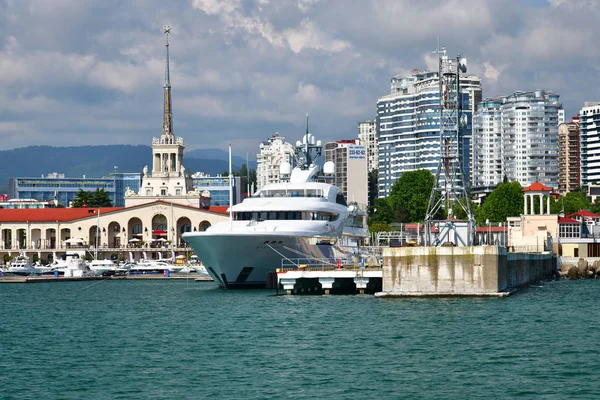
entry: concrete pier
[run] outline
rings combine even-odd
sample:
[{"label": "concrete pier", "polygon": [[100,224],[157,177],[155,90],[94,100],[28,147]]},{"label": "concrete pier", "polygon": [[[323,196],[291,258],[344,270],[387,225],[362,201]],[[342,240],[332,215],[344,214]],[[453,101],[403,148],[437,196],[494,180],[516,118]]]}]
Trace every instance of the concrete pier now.
[{"label": "concrete pier", "polygon": [[552,253],[509,253],[506,248],[494,246],[474,246],[470,247],[414,247],[384,248],[383,253],[383,290],[375,295],[379,297],[456,296],[507,296],[518,287],[542,280],[552,278],[556,272],[557,265],[556,260]]},{"label": "concrete pier", "polygon": [[287,294],[323,294],[327,295],[332,294],[373,294],[381,289],[382,271],[380,268],[372,269],[359,269],[344,270],[346,269],[320,269],[322,270],[299,269],[289,270],[277,273],[277,277],[278,283]]}]

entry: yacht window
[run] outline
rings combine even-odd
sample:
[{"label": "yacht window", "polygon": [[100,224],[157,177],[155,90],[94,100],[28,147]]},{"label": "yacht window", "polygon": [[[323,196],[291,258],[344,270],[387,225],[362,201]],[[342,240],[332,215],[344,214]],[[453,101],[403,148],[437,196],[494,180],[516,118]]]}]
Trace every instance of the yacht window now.
[{"label": "yacht window", "polygon": [[336,203],[341,204],[345,206],[347,206],[347,204],[344,196],[342,192],[339,192],[336,197]]}]

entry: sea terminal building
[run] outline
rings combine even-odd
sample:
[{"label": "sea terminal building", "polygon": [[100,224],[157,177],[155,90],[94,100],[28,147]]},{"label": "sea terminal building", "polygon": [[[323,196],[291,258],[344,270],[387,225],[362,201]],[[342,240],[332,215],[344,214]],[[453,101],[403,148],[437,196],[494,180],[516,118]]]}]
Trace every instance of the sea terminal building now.
[{"label": "sea terminal building", "polygon": [[66,253],[76,251],[80,253],[86,252],[91,256],[96,255],[100,259],[122,260],[152,258],[171,258],[180,254],[186,255],[192,251],[180,237],[184,232],[205,230],[211,225],[228,219],[227,207],[216,207],[202,208],[182,205],[161,200],[157,200],[131,207],[91,208],[4,209],[0,209],[0,258],[7,254],[14,256],[24,254],[31,257],[36,256],[42,260],[47,260],[49,256],[56,257]]}]

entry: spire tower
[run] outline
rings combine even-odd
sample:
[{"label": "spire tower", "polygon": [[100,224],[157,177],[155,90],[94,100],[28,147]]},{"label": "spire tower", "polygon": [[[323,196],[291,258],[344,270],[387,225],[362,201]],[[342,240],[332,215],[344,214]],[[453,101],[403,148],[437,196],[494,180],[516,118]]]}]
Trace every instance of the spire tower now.
[{"label": "spire tower", "polygon": [[163,30],[165,37],[166,55],[165,72],[164,95],[164,105],[163,128],[163,135],[171,136],[173,135],[172,118],[171,86],[170,84],[169,61],[169,36],[171,27],[167,25],[163,26]]}]

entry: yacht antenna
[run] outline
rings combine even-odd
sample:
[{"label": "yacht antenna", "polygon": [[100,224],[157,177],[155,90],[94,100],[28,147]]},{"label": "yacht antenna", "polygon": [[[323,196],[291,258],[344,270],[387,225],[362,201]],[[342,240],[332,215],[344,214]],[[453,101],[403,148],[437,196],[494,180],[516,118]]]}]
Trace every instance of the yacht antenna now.
[{"label": "yacht antenna", "polygon": [[309,120],[309,113],[306,113],[306,134],[310,133],[309,132],[308,126]]}]

